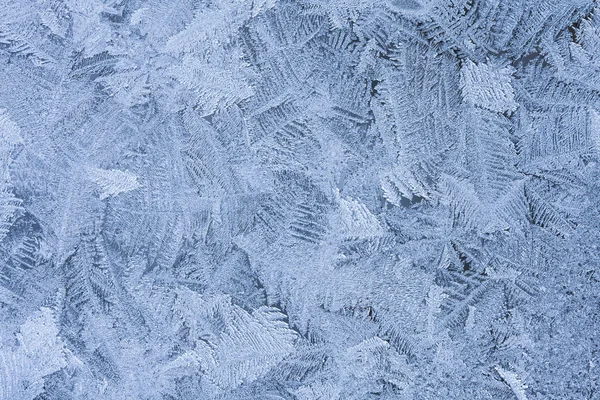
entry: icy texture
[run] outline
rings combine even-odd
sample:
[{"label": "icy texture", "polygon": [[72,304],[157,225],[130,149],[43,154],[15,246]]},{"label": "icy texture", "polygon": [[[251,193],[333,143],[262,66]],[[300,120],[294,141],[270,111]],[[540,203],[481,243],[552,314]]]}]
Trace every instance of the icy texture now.
[{"label": "icy texture", "polygon": [[594,0],[0,0],[0,400],[392,400],[600,400],[600,169],[600,11]]}]

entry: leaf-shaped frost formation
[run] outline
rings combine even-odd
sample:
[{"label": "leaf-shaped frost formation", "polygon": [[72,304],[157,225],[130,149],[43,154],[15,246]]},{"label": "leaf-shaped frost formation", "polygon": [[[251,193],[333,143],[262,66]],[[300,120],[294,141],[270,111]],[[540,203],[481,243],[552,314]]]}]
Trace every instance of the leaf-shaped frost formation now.
[{"label": "leaf-shaped frost formation", "polygon": [[100,187],[100,199],[103,199],[134,190],[140,187],[141,185],[138,181],[137,175],[127,171],[115,170],[93,169],[89,172],[90,178]]}]

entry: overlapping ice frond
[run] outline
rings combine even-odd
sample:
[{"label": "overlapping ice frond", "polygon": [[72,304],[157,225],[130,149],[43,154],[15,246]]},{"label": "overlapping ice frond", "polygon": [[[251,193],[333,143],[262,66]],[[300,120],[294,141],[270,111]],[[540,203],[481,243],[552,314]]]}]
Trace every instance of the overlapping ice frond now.
[{"label": "overlapping ice frond", "polygon": [[600,399],[599,321],[600,171],[600,9],[594,0],[375,0],[256,0],[5,0],[0,7],[0,400],[141,399],[145,400],[238,399],[342,400],[389,399]]}]

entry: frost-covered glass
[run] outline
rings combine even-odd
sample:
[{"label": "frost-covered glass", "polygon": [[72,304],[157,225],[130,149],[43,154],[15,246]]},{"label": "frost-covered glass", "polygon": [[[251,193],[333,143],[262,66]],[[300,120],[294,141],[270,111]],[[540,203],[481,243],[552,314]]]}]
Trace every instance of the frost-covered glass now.
[{"label": "frost-covered glass", "polygon": [[600,5],[591,0],[0,0],[0,400],[600,400]]}]

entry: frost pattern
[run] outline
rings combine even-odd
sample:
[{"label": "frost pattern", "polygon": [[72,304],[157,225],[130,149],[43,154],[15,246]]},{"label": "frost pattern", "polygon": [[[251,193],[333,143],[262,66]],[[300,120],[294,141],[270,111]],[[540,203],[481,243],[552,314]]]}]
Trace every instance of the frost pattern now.
[{"label": "frost pattern", "polygon": [[89,172],[91,178],[99,187],[101,191],[99,196],[101,200],[103,200],[111,196],[137,189],[140,185],[137,180],[137,176],[131,173],[117,170],[110,170],[94,169]]},{"label": "frost pattern", "polygon": [[371,1],[259,0],[3,0],[0,9],[0,396],[0,400],[109,400],[274,399],[299,400],[436,399],[600,400],[599,320],[600,170],[600,11],[595,0],[377,0]]}]

